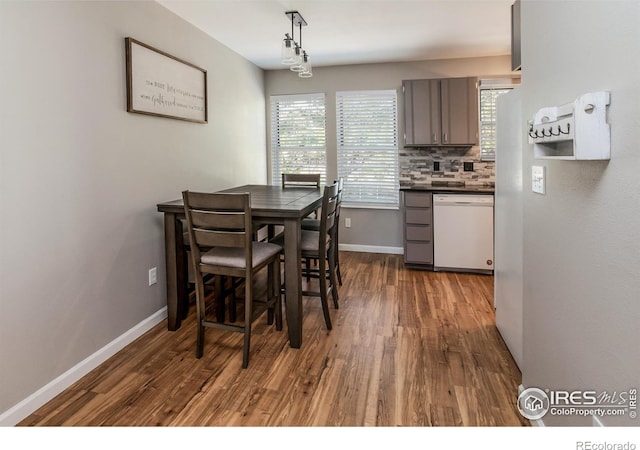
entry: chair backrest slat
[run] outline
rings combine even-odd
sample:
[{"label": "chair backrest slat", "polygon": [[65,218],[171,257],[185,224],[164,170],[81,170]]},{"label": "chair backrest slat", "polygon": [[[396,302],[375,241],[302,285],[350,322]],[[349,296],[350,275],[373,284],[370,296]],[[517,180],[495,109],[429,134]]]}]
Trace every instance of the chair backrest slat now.
[{"label": "chair backrest slat", "polygon": [[208,211],[191,209],[192,223],[194,227],[213,228],[223,230],[244,230],[245,222],[244,212],[230,211]]},{"label": "chair backrest slat", "polygon": [[303,187],[320,188],[321,174],[310,174],[288,173],[282,173],[282,188],[291,187]]},{"label": "chair backrest slat", "polygon": [[245,198],[246,193],[235,193],[231,194],[227,193],[202,193],[189,191],[189,204],[192,209],[230,211],[244,212]]},{"label": "chair backrest slat", "polygon": [[199,247],[243,247],[245,242],[246,233],[242,232],[222,231],[201,229],[195,228],[194,233],[196,242]]}]

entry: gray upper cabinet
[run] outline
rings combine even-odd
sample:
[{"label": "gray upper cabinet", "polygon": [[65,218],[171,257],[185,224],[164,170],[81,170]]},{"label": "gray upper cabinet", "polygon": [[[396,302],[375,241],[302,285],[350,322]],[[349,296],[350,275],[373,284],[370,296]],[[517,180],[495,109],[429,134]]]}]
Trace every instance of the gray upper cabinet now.
[{"label": "gray upper cabinet", "polygon": [[521,71],[521,27],[520,0],[516,0],[511,6],[511,67],[512,71]]},{"label": "gray upper cabinet", "polygon": [[405,135],[405,146],[465,146],[476,145],[478,141],[478,111],[477,78],[471,77],[461,78],[410,80],[403,80]]}]

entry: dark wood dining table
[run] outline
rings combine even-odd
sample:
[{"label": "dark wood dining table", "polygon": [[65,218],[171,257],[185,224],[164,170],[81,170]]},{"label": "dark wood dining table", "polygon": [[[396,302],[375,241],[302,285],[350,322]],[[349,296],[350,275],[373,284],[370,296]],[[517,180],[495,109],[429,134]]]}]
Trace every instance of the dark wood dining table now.
[{"label": "dark wood dining table", "polygon": [[[321,206],[323,193],[321,189],[267,185],[245,185],[216,192],[233,193],[249,192],[251,196],[251,207],[253,219],[260,224],[283,225],[285,241],[284,253],[285,259],[284,275],[285,281],[286,317],[290,343],[292,348],[300,348],[302,341],[302,282],[300,260],[301,220]],[[168,329],[172,331],[177,330],[186,316],[188,305],[188,273],[187,252],[184,240],[183,218],[185,218],[183,201],[180,199],[157,204],[157,211],[164,213],[165,258],[166,272],[166,292],[168,323]]]}]

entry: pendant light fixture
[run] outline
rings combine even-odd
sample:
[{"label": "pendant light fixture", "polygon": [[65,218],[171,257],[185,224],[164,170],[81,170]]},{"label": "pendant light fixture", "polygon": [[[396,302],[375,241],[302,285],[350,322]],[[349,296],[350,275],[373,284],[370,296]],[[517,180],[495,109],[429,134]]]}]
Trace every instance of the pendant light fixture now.
[{"label": "pendant light fixture", "polygon": [[[290,67],[290,71],[297,72],[300,77],[304,78],[308,78],[312,76],[311,66],[308,55],[302,46],[302,27],[308,25],[298,11],[289,11],[284,13],[290,18],[291,24],[291,34],[286,33],[282,43],[281,56],[281,63]],[[295,42],[295,30],[296,24],[299,30],[299,42]]]},{"label": "pendant light fixture", "polygon": [[294,52],[293,39],[287,32],[282,44],[281,57],[281,62],[286,65],[290,65],[294,63]]},{"label": "pendant light fixture", "polygon": [[303,51],[303,61],[302,63],[300,72],[298,74],[299,77],[304,78],[308,78],[312,77],[312,71],[310,62],[308,60],[308,56],[306,52],[307,51]]}]

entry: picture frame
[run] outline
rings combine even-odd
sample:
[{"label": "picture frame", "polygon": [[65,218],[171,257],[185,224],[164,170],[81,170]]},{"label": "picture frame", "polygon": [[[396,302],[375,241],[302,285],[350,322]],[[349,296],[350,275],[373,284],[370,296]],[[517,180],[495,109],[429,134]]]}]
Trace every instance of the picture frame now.
[{"label": "picture frame", "polygon": [[125,37],[126,57],[126,76],[127,108],[128,112],[180,120],[198,123],[208,123],[207,74],[206,70],[130,37]]}]

